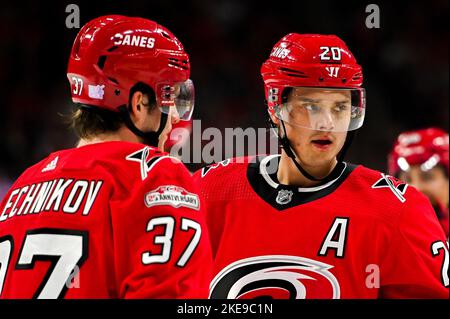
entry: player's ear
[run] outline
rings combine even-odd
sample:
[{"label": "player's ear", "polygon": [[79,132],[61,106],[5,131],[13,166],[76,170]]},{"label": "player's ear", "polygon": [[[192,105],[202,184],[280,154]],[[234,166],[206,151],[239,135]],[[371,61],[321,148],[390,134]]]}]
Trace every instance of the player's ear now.
[{"label": "player's ear", "polygon": [[129,109],[131,118],[137,127],[139,127],[138,125],[145,120],[146,116],[146,112],[145,107],[147,98],[145,94],[140,91],[135,91],[131,97],[130,101],[130,105]]}]

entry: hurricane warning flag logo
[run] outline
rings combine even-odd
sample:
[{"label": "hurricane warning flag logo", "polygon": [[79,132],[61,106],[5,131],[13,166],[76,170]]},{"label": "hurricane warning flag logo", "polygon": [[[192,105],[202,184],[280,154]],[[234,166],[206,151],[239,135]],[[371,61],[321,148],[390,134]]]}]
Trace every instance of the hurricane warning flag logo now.
[{"label": "hurricane warning flag logo", "polygon": [[263,297],[277,299],[309,299],[313,298],[328,299],[340,299],[340,287],[336,278],[330,271],[333,266],[307,258],[293,256],[277,255],[268,255],[249,258],[237,261],[231,264],[218,273],[211,283],[210,288],[210,299],[251,299]]},{"label": "hurricane warning flag logo", "polygon": [[137,162],[140,164],[141,177],[143,181],[147,178],[148,174],[157,163],[165,159],[171,159],[172,161],[179,162],[179,160],[173,157],[166,155],[163,156],[163,153],[159,152],[151,152],[151,148],[147,146],[127,156],[125,160]]},{"label": "hurricane warning flag logo", "polygon": [[407,200],[404,196],[408,186],[409,185],[389,175],[384,175],[386,174],[381,173],[382,178],[381,178],[372,185],[372,189],[382,188],[386,188],[390,189],[395,196],[403,203]]}]

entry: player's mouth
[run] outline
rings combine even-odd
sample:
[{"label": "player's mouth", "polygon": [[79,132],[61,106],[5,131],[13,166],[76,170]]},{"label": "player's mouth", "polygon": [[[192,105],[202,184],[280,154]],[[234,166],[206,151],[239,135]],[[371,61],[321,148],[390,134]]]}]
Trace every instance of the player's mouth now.
[{"label": "player's mouth", "polygon": [[324,151],[329,149],[333,143],[332,139],[328,137],[318,137],[313,139],[312,138],[311,143],[312,145],[320,150],[322,150]]}]

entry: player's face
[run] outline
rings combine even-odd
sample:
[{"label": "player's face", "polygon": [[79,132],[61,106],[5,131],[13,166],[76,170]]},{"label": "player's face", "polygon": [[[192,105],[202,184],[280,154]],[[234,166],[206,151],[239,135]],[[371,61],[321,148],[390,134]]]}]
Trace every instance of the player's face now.
[{"label": "player's face", "polygon": [[144,104],[148,107],[144,108],[146,109],[145,118],[142,122],[142,126],[144,126],[140,129],[145,132],[152,131],[157,131],[159,128],[161,117],[161,112],[158,107],[152,106],[148,106],[148,104]]},{"label": "player's face", "polygon": [[[168,116],[165,127],[161,134],[160,133],[159,139],[158,148],[162,150],[164,150],[164,145],[168,138],[172,130],[172,125],[177,123],[181,120],[180,119],[179,115],[175,106],[170,107],[170,108]],[[162,115],[160,114],[159,118]]]},{"label": "player's face", "polygon": [[409,171],[400,173],[399,178],[402,180],[415,187],[429,198],[431,203],[435,205],[439,204],[444,205],[448,203],[449,193],[449,181],[442,167],[437,166],[427,171],[422,171],[419,165],[412,165]]},{"label": "player's face", "polygon": [[[155,132],[159,130],[162,113],[160,107],[150,106],[148,96],[139,92],[135,92],[136,98],[133,98],[133,104],[135,105],[140,104],[144,106],[139,108],[134,114],[134,118],[135,124],[140,131],[147,132]],[[167,139],[172,129],[172,124],[178,123],[180,119],[179,115],[175,106],[168,107],[167,116],[167,120],[164,128],[159,137],[158,147],[162,150]],[[137,106],[132,106],[135,108]]]},{"label": "player's face", "polygon": [[[286,131],[292,146],[300,160],[305,165],[314,167],[328,165],[335,160],[337,155],[343,146],[347,135],[347,130],[335,131],[337,126],[348,127],[350,120],[350,108],[344,106],[349,106],[351,97],[349,91],[337,91],[300,88],[294,88],[287,101],[291,104],[292,110],[289,114],[292,120],[285,121]],[[304,125],[300,125],[302,121],[306,121]]]}]

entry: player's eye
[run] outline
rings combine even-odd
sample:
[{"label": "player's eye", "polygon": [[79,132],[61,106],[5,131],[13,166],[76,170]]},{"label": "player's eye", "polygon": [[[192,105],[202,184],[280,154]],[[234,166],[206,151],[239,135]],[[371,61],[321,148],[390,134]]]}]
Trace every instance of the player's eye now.
[{"label": "player's eye", "polygon": [[320,106],[313,104],[303,104],[302,107],[303,108],[309,112],[312,113],[316,113],[320,112],[321,109]]},{"label": "player's eye", "polygon": [[428,182],[432,181],[434,177],[432,173],[428,171],[427,172],[423,172],[422,171],[421,178],[423,181]]},{"label": "player's eye", "polygon": [[334,108],[334,112],[339,113],[343,112],[347,110],[348,110],[349,106],[346,104],[337,104]]}]

